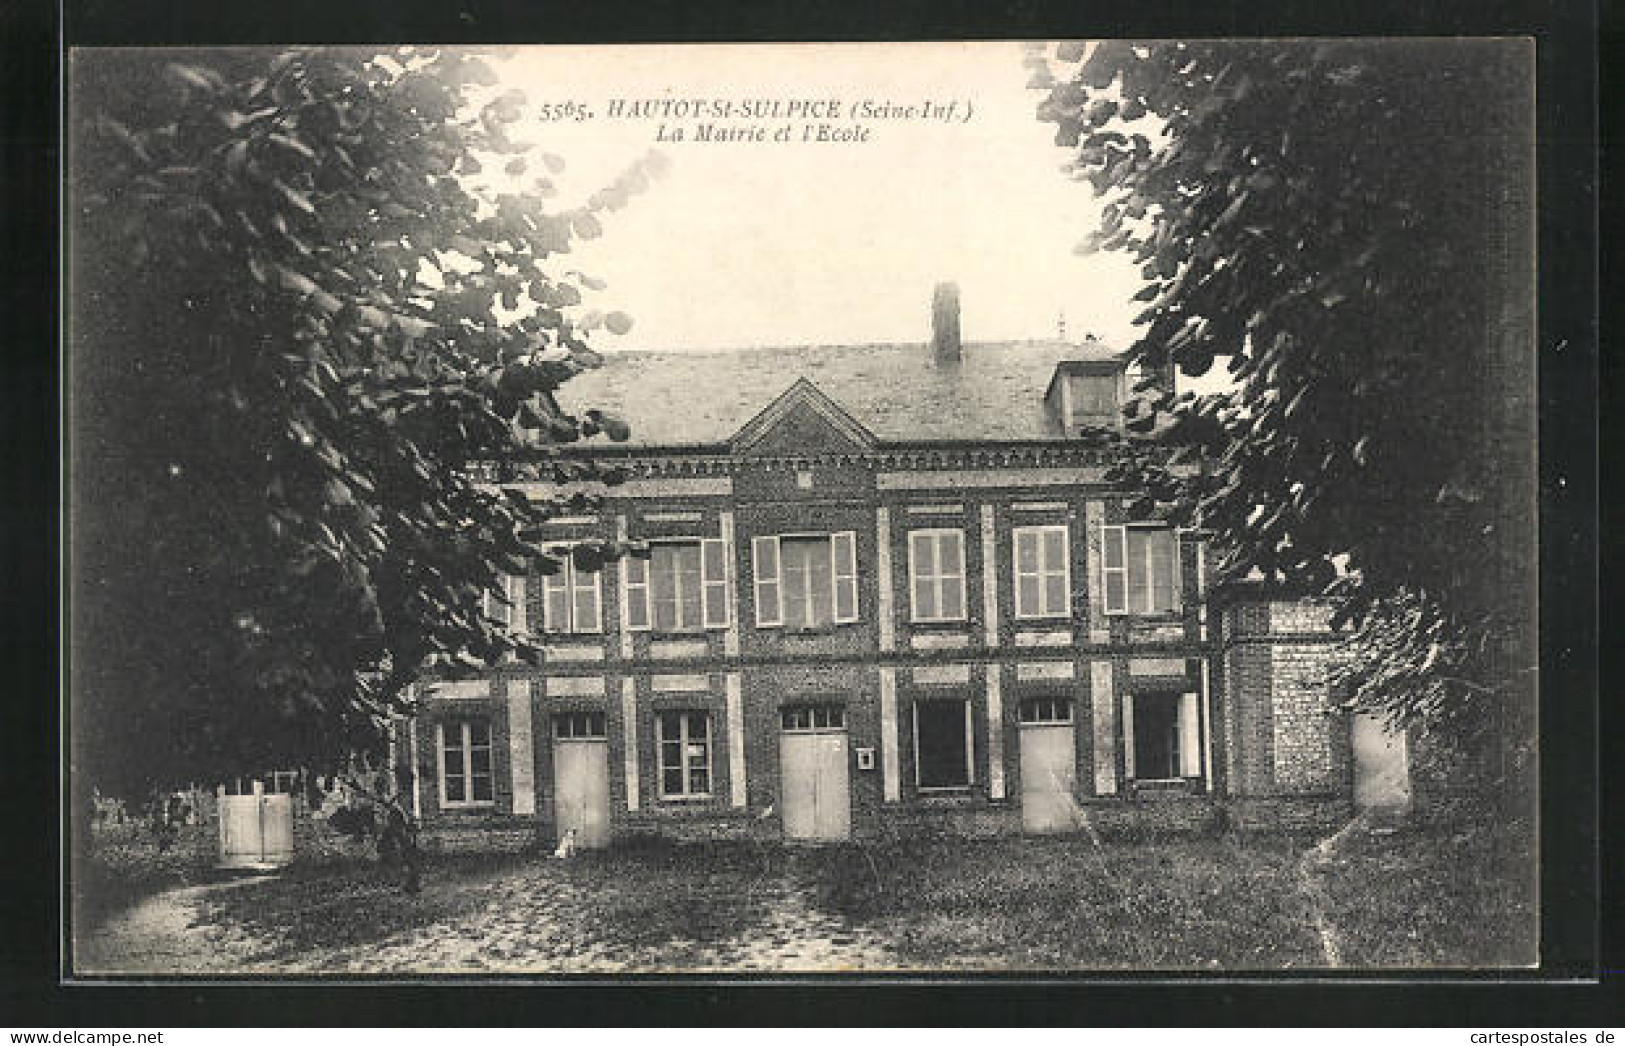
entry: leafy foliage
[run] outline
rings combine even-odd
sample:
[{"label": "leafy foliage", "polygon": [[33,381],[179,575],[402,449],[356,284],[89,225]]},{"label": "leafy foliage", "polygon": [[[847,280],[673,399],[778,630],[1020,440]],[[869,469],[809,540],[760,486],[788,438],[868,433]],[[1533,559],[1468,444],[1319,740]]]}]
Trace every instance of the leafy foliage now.
[{"label": "leafy foliage", "polygon": [[[1100,44],[1033,51],[1034,86],[1048,88],[1038,116],[1056,125],[1056,143],[1076,149],[1068,170],[1104,198],[1102,225],[1079,250],[1124,250],[1142,269],[1143,332],[1131,351],[1145,373],[1201,376],[1222,361],[1234,380],[1224,392],[1175,394],[1168,382],[1147,382],[1126,409],[1127,428],[1139,437],[1118,477],[1151,491],[1138,508],[1211,529],[1220,579],[1261,576],[1338,600],[1340,621],[1354,623],[1343,682],[1401,719],[1449,721],[1464,731],[1486,720],[1486,705],[1527,693],[1532,585],[1532,371],[1529,363],[1528,174],[1528,73],[1515,46],[1389,42]],[[1195,476],[1175,475],[1166,468],[1170,446],[1176,460],[1202,459],[1210,465]]]},{"label": "leafy foliage", "polygon": [[[571,318],[592,278],[547,267],[662,170],[657,157],[643,160],[581,208],[553,211],[543,203],[544,177],[523,193],[507,192],[531,147],[513,138],[524,103],[473,53],[402,48],[385,55],[361,49],[86,52],[74,57],[71,258],[74,767],[111,793],[287,766],[334,766],[350,751],[377,749],[387,715],[405,709],[404,686],[423,673],[463,673],[532,649],[492,612],[502,576],[559,568],[525,535],[549,515],[592,502],[582,483],[617,477],[559,459],[558,446],[600,433],[626,439],[625,422],[592,411],[578,418],[560,409],[554,390],[598,359],[585,341],[590,325],[629,326],[626,316]],[[469,463],[529,458],[546,496],[479,482]]]}]

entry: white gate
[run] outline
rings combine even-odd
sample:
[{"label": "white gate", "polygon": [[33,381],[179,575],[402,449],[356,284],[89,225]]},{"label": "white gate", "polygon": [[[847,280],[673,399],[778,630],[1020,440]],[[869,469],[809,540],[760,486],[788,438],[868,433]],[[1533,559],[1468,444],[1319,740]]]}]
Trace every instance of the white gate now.
[{"label": "white gate", "polygon": [[283,866],[291,862],[294,854],[292,796],[287,794],[265,794],[261,783],[256,781],[252,794],[227,795],[223,786],[217,790],[217,813],[219,825],[219,868],[265,869]]}]

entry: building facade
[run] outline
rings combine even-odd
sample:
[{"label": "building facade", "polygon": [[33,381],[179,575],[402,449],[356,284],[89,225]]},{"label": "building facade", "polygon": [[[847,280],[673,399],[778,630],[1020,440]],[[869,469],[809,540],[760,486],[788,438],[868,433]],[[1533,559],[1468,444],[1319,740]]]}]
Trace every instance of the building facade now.
[{"label": "building facade", "polygon": [[1083,424],[1112,423],[1128,380],[1122,362],[1096,342],[959,345],[956,328],[928,345],[624,355],[570,384],[571,403],[618,410],[634,422],[634,444],[578,452],[625,466],[632,478],[607,490],[601,512],[552,520],[546,540],[562,549],[594,538],[648,541],[651,553],[598,570],[509,579],[509,625],[541,635],[543,664],[498,666],[484,679],[422,684],[423,713],[402,732],[400,751],[431,846],[547,843],[570,832],[581,847],[639,834],[702,838],[748,835],[819,841],[915,832],[995,833],[1318,823],[1343,815],[1352,800],[1352,730],[1325,687],[1326,617],[1312,605],[1248,595],[1214,599],[1201,535],[1130,518],[1130,494],[1108,483],[1109,452],[1074,437]]}]

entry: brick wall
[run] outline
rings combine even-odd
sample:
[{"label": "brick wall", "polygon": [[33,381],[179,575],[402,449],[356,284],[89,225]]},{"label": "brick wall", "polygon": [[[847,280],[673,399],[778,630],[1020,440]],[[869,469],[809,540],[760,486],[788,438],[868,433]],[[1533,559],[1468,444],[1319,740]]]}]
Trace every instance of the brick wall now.
[{"label": "brick wall", "polygon": [[[1328,686],[1327,674],[1336,652],[1329,629],[1331,609],[1324,603],[1243,596],[1228,603],[1222,614],[1221,669],[1224,691],[1223,746],[1226,758],[1225,792],[1237,798],[1347,796],[1352,786],[1349,722]],[[1238,820],[1268,820],[1275,810],[1287,823],[1300,818],[1291,806],[1238,803]]]}]

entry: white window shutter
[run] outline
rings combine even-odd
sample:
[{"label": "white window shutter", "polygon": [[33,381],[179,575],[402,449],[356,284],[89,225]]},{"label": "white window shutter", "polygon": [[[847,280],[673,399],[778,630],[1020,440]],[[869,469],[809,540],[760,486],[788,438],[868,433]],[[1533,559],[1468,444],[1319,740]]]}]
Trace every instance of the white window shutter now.
[{"label": "white window shutter", "polygon": [[1102,530],[1103,547],[1102,552],[1105,612],[1109,614],[1122,614],[1128,612],[1127,597],[1128,586],[1126,533],[1124,526],[1104,526]]},{"label": "white window shutter", "polygon": [[1180,695],[1179,712],[1179,728],[1180,774],[1184,777],[1201,777],[1200,732],[1197,693],[1184,693]]},{"label": "white window shutter", "polygon": [[725,628],[729,624],[727,605],[728,583],[725,546],[721,539],[704,539],[701,543],[702,566],[701,573],[703,590],[702,597],[704,625],[708,628]]},{"label": "white window shutter", "polygon": [[854,622],[859,619],[855,546],[855,532],[848,531],[831,534],[833,569],[833,618],[838,623]]},{"label": "white window shutter", "polygon": [[509,621],[512,631],[519,634],[524,634],[529,630],[526,611],[525,578],[521,575],[510,575],[505,577],[506,594],[510,602],[509,613]]},{"label": "white window shutter", "polygon": [[779,539],[775,536],[759,536],[752,539],[754,596],[756,623],[759,627],[774,627],[782,624],[781,590],[779,569],[780,559]]},{"label": "white window shutter", "polygon": [[633,631],[648,630],[650,626],[648,571],[648,561],[628,554],[621,557],[624,617],[627,629]]},{"label": "white window shutter", "polygon": [[1134,716],[1134,695],[1125,695],[1123,700],[1122,723],[1122,735],[1124,754],[1124,768],[1125,778],[1131,780],[1136,777]]}]

